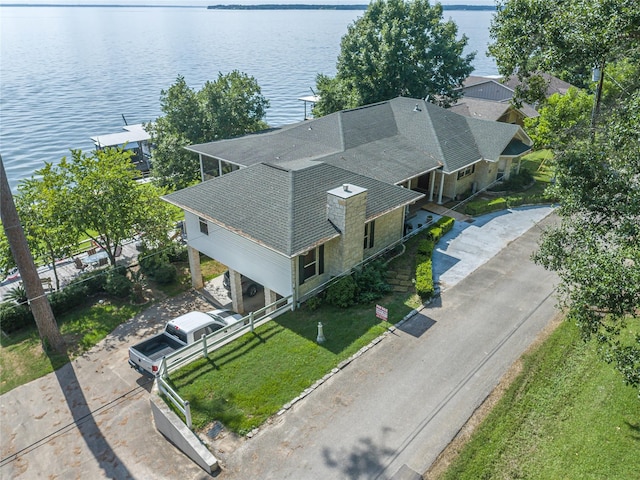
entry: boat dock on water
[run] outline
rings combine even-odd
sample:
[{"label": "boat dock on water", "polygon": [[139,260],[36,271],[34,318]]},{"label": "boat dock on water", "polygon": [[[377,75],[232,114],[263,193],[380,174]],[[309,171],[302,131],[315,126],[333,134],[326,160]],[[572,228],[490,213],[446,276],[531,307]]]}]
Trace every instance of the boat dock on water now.
[{"label": "boat dock on water", "polygon": [[147,133],[142,124],[137,124],[133,125],[125,125],[122,132],[90,137],[98,150],[112,147],[115,148],[121,148],[133,152],[131,159],[144,178],[149,175],[151,168],[151,149],[150,144],[151,136]]}]

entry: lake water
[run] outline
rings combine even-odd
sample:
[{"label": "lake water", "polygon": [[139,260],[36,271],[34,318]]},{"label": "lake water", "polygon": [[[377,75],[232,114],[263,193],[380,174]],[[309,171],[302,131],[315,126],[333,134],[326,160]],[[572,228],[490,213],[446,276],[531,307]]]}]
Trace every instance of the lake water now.
[{"label": "lake water", "polygon": [[[90,137],[119,131],[124,124],[122,115],[129,124],[153,121],[161,114],[159,99],[161,90],[168,89],[181,74],[192,88],[200,89],[207,80],[215,80],[219,72],[226,73],[236,69],[256,78],[263,94],[270,102],[266,120],[272,127],[303,120],[304,104],[297,98],[310,94],[318,72],[333,76],[342,37],[351,23],[364,12],[357,11],[215,11],[204,8],[84,7],[0,7],[0,150],[11,188],[46,163],[56,163],[74,147],[87,151],[94,148]],[[492,11],[445,11],[443,15],[456,21],[460,33],[469,36],[469,51],[478,51],[474,64],[476,76],[498,73],[494,62],[485,55]]]}]

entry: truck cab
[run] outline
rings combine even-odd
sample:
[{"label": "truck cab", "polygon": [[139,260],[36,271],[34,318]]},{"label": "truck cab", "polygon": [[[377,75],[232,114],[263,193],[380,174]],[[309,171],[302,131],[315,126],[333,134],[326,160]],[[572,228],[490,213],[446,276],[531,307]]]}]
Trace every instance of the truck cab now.
[{"label": "truck cab", "polygon": [[219,309],[208,312],[190,312],[169,321],[162,332],[129,348],[129,365],[141,373],[154,376],[158,374],[159,368],[163,358],[198,341],[203,337],[218,332],[224,334],[242,327],[242,316],[234,312],[224,309]]}]

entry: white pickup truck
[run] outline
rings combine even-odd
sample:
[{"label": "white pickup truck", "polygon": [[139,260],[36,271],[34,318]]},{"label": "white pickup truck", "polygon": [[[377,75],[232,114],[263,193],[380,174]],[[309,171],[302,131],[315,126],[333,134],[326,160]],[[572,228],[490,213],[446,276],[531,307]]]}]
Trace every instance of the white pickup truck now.
[{"label": "white pickup truck", "polygon": [[161,362],[164,357],[199,340],[204,336],[217,332],[221,334],[230,332],[243,326],[241,320],[242,316],[234,312],[223,309],[219,309],[208,312],[191,312],[178,317],[168,322],[163,332],[129,348],[129,365],[141,373],[156,376]]}]

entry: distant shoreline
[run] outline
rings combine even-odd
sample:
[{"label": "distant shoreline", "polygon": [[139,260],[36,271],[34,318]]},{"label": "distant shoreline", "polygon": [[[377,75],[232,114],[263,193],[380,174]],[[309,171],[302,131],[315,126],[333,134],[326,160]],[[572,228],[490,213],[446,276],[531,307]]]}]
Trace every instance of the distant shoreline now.
[{"label": "distant shoreline", "polygon": [[[208,6],[207,9],[222,10],[367,10],[368,4],[361,4],[348,4],[344,5],[340,4],[266,4],[244,5],[235,4],[223,5],[216,5]],[[442,5],[443,10],[463,10],[486,11],[492,11],[496,9],[495,5],[469,5],[461,4],[459,5]]]},{"label": "distant shoreline", "polygon": [[[135,5],[127,4],[28,4],[0,3],[0,7],[43,7],[100,8],[198,8],[212,10],[343,10],[366,10],[369,4],[352,4],[348,5],[332,4],[319,5],[311,4],[284,4],[240,5],[235,4],[223,5],[202,6],[196,5],[151,5],[139,4]],[[497,8],[493,5],[469,5],[462,4],[458,5],[442,5],[443,10],[448,11],[493,11]]]}]

